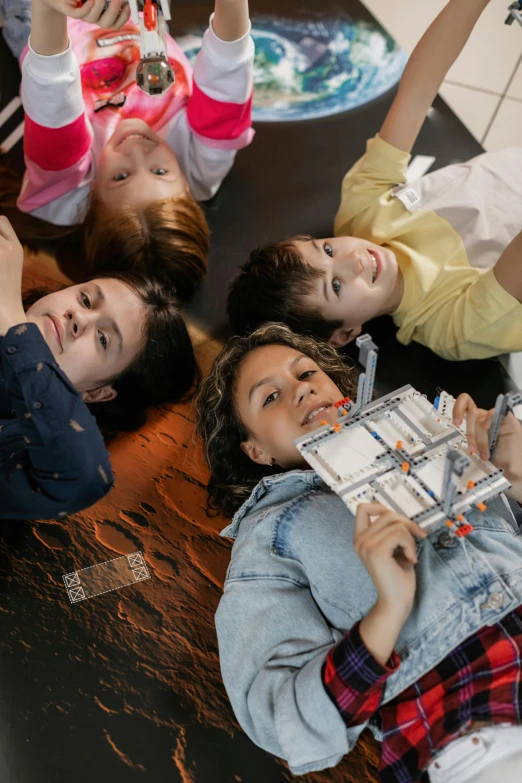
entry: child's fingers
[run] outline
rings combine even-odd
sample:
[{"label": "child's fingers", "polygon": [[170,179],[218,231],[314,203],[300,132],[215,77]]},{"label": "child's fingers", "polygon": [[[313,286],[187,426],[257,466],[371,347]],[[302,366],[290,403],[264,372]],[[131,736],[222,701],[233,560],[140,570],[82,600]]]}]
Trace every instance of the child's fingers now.
[{"label": "child's fingers", "polygon": [[121,26],[119,15],[124,13],[128,14],[128,11],[122,8],[124,0],[110,0],[107,10],[102,14],[98,21],[99,26],[104,29],[119,29]]},{"label": "child's fingers", "polygon": [[488,413],[481,410],[477,416],[475,429],[476,435],[476,445],[480,459],[488,460],[490,456],[489,437],[489,431],[491,420]]},{"label": "child's fingers", "polygon": [[87,0],[90,4],[90,9],[83,17],[82,15],[82,20],[88,23],[99,24],[99,20],[102,15],[106,0]]},{"label": "child's fingers", "polygon": [[118,30],[126,24],[130,19],[131,15],[131,11],[129,3],[125,2],[113,26],[113,29]]},{"label": "child's fingers", "polygon": [[75,0],[75,10],[71,11],[69,15],[73,18],[82,20],[86,22],[86,17],[88,17],[92,12],[95,0],[85,0],[85,2],[82,0]]},{"label": "child's fingers", "polygon": [[472,411],[477,409],[477,406],[469,394],[464,393],[459,395],[454,405],[452,419],[453,417],[453,424],[458,427],[461,425],[467,412]]},{"label": "child's fingers", "polygon": [[386,507],[379,503],[375,502],[376,503],[361,503],[357,506],[355,518],[355,535],[359,535],[371,525],[371,517],[381,516],[380,515],[389,511]]}]

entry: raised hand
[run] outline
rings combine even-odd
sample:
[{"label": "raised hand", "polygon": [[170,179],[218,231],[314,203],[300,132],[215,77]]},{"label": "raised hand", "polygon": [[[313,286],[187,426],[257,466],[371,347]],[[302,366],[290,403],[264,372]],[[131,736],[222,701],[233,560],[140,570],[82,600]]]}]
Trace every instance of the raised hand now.
[{"label": "raised hand", "polygon": [[[508,493],[518,501],[522,503],[522,426],[512,413],[508,413],[501,422],[494,452],[491,458],[492,463],[498,468],[502,468],[507,479],[513,486]],[[469,394],[460,394],[456,401],[453,410],[453,423],[459,427],[465,419],[468,445],[470,453],[477,452],[480,458],[486,460],[490,459],[489,438],[489,431],[494,413],[494,409],[487,410],[478,408]]]},{"label": "raised hand", "polygon": [[36,2],[63,15],[97,25],[105,29],[119,29],[130,19],[130,5],[123,0],[87,0],[51,0],[36,0]]},{"label": "raised hand", "polygon": [[360,624],[360,635],[367,648],[380,663],[385,664],[391,654],[398,636],[412,608],[416,587],[416,577],[414,567],[417,562],[415,537],[423,539],[428,534],[415,523],[403,516],[386,508],[379,503],[359,504],[356,514],[354,537],[354,548],[367,570],[375,586],[378,598],[376,603]]}]

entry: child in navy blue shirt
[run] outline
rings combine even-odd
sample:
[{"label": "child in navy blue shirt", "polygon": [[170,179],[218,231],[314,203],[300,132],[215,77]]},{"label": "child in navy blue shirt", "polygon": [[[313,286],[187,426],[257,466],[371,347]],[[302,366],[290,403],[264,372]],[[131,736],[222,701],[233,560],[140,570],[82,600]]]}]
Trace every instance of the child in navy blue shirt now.
[{"label": "child in navy blue shirt", "polygon": [[98,278],[42,297],[24,311],[21,293],[23,250],[8,220],[0,218],[0,519],[56,518],[88,507],[105,495],[113,485],[113,475],[102,435],[88,405],[93,403],[100,412],[118,402],[118,408],[132,414],[146,406],[179,399],[189,391],[197,374],[193,348],[175,298],[158,283],[129,274]]}]

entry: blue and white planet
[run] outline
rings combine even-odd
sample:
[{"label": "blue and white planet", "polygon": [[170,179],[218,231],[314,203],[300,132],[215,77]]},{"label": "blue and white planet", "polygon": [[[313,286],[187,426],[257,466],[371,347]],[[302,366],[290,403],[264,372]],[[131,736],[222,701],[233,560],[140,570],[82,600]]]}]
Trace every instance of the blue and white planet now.
[{"label": "blue and white planet", "polygon": [[[408,57],[377,23],[346,18],[305,20],[265,17],[252,20],[252,34],[256,49],[254,73],[254,96],[253,115],[255,121],[288,121],[320,118],[353,109],[373,100],[392,88],[399,80]],[[178,40],[189,59],[193,62],[201,45],[201,33]]]}]

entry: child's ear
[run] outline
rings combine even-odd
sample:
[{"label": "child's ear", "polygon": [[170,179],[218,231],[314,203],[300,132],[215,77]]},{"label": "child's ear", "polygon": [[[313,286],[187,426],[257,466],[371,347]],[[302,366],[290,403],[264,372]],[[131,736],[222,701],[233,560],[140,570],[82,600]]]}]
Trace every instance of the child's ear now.
[{"label": "child's ear", "polygon": [[354,340],[358,336],[362,333],[362,326],[358,326],[347,329],[341,327],[335,330],[328,341],[331,345],[338,348],[343,347]]},{"label": "child's ear", "polygon": [[264,465],[271,464],[270,458],[266,455],[264,451],[257,446],[256,444],[249,440],[241,443],[240,447],[243,452],[253,461],[258,464]]},{"label": "child's ear", "polygon": [[82,392],[82,398],[85,403],[93,403],[106,402],[114,399],[117,395],[117,391],[109,385],[88,391]]}]

